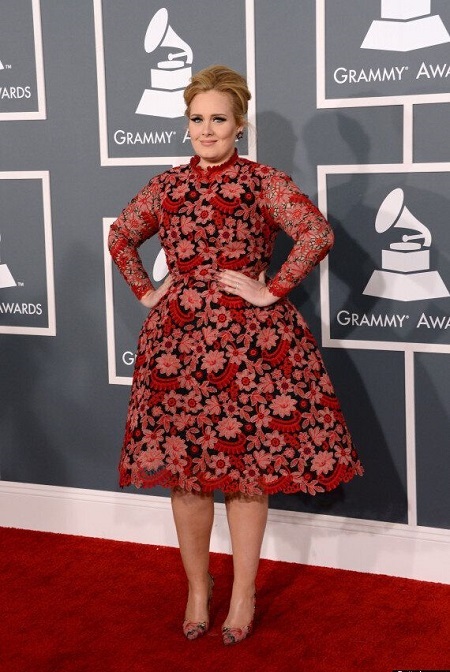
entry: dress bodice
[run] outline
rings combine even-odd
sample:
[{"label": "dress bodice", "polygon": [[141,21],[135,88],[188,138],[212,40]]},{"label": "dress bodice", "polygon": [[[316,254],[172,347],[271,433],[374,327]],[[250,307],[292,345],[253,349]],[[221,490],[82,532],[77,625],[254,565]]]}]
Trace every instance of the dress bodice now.
[{"label": "dress bodice", "polygon": [[333,235],[330,227],[320,212],[287,175],[270,167],[234,155],[221,166],[201,169],[197,155],[187,164],[174,168],[154,177],[135,197],[112,226],[109,239],[111,252],[122,273],[136,295],[141,298],[152,286],[138,253],[138,247],[148,238],[158,232],[166,257],[169,270],[175,277],[192,274],[198,277],[212,276],[217,270],[230,269],[242,272],[254,278],[269,265],[277,230],[282,229],[294,239],[294,246],[286,261],[276,275],[268,284],[270,291],[278,296],[283,296],[307,275],[314,265],[326,255],[333,241]]}]

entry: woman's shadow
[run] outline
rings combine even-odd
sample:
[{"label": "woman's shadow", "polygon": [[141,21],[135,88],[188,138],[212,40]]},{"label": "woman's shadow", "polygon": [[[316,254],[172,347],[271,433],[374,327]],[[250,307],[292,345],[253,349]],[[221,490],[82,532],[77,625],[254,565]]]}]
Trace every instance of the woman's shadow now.
[{"label": "woman's shadow", "polygon": [[[299,494],[278,494],[271,497],[270,509],[340,516],[397,523],[407,523],[406,470],[406,439],[403,379],[398,381],[388,380],[380,386],[380,370],[388,372],[403,367],[403,353],[377,350],[375,345],[373,350],[330,349],[320,348],[332,379],[365,471],[364,478],[357,478],[331,492],[314,496]],[[355,201],[366,222],[374,222],[376,213],[372,208],[364,206],[364,195],[369,185],[370,175],[344,176],[345,189],[333,186],[328,192],[328,203],[338,203],[343,216],[335,217],[332,210],[326,213],[334,229],[337,243],[330,255],[332,272],[330,285],[336,281],[348,306],[356,305],[358,293],[355,288],[355,263],[370,275],[373,264],[371,254],[361,246],[346,224],[354,219],[352,212]],[[303,143],[309,167],[307,173],[315,175],[317,166],[330,163],[329,155],[344,155],[348,164],[367,165],[370,152],[370,140],[359,123],[341,113],[315,114],[303,128]],[[289,174],[302,186],[304,169],[295,164],[297,138],[291,124],[280,115],[272,112],[264,112],[258,119],[258,133],[267,136],[276,128],[276,141],[259,160],[279,168]],[[317,269],[289,295],[290,300],[300,309],[316,337],[320,336],[321,326],[319,275]],[[275,271],[286,257],[292,243],[283,235],[278,237],[271,272]],[[291,542],[300,562],[308,560],[309,543],[292,538]],[[354,202],[346,202],[346,194],[354,192]],[[310,193],[310,198],[317,203],[317,195]]]}]

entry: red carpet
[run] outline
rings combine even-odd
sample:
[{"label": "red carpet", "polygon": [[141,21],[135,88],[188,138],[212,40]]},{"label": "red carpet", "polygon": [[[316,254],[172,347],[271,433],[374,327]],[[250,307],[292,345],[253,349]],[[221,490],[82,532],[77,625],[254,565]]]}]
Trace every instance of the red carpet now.
[{"label": "red carpet", "polygon": [[231,581],[231,558],[213,554],[211,568],[216,580],[212,606],[213,630],[200,640],[189,642],[182,637],[181,628],[186,590],[177,549],[0,528],[0,605],[0,671],[5,672],[114,672],[231,671],[318,672],[389,672],[393,670],[424,669],[450,670],[450,586],[278,562],[262,561],[258,587],[257,612],[254,635],[235,647],[224,647],[220,637],[220,626],[225,617]]}]

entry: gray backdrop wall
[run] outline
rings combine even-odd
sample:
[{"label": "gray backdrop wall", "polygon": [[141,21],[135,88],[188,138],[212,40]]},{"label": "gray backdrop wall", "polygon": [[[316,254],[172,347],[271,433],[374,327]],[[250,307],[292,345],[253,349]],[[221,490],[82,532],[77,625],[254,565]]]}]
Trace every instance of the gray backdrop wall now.
[{"label": "gray backdrop wall", "polygon": [[[144,311],[112,268],[103,243],[107,227],[134,194],[153,175],[190,155],[183,117],[171,116],[189,71],[222,61],[247,74],[254,92],[251,118],[257,134],[241,144],[241,152],[287,171],[328,216],[336,232],[336,244],[327,261],[290,296],[304,314],[320,343],[366,469],[366,476],[325,497],[274,496],[271,508],[446,530],[450,529],[449,394],[450,366],[450,230],[448,221],[450,184],[450,4],[446,1],[396,0],[382,6],[380,0],[229,0],[192,0],[157,2],[153,0],[16,0],[0,6],[0,236],[0,476],[3,481],[117,491],[117,465],[129,391],[134,346]],[[149,22],[161,8],[167,8],[168,24],[161,13],[153,25],[154,51],[146,52],[144,39]],[[170,50],[184,54],[170,83],[166,64]],[[154,240],[142,252],[151,270],[159,248]],[[279,238],[274,266],[287,254],[290,241]]]}]

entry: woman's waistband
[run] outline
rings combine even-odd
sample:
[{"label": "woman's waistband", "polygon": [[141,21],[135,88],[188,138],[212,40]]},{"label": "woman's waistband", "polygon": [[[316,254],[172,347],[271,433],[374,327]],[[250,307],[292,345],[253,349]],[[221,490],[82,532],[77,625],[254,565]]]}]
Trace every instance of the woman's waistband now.
[{"label": "woman's waistband", "polygon": [[[169,272],[172,277],[173,281],[188,282],[194,280],[209,282],[217,280],[217,275],[227,269],[215,266],[198,266],[198,267],[184,271],[177,269],[170,269]],[[254,269],[250,269],[239,269],[238,273],[242,273],[250,278],[257,279],[260,271]]]}]

